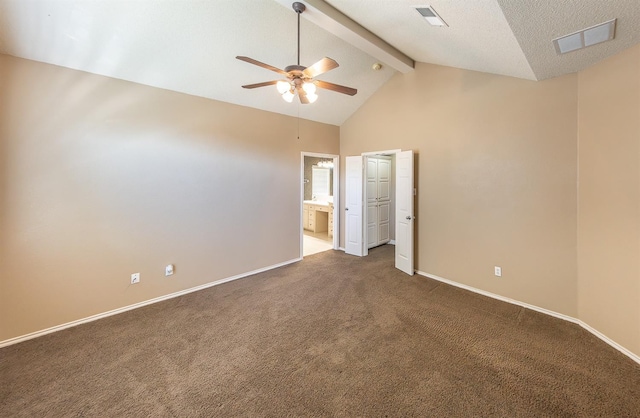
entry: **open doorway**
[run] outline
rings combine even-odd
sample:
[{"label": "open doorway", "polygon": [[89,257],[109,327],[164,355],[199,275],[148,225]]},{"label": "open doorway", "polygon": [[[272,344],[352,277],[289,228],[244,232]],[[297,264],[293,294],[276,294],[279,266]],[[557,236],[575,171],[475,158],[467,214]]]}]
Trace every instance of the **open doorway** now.
[{"label": "open doorway", "polygon": [[338,221],[337,210],[333,209],[339,207],[338,196],[339,178],[338,174],[339,156],[330,154],[322,154],[306,152],[302,152],[301,165],[301,181],[301,256],[303,257],[325,251],[338,248]]},{"label": "open doorway", "polygon": [[364,229],[365,256],[369,249],[386,244],[395,244],[395,190],[394,186],[395,178],[395,153],[391,154],[370,154],[365,156],[364,175],[365,186],[363,192],[363,201],[365,205],[363,213],[364,217],[363,225],[367,225]]},{"label": "open doorway", "polygon": [[[359,156],[346,156],[345,191],[345,253],[357,256],[366,256],[370,247],[395,241],[395,267],[410,275],[414,274],[413,256],[414,246],[414,196],[417,192],[414,188],[414,178],[413,151],[390,150],[388,151],[364,153]],[[379,160],[384,160],[385,180],[381,182],[370,174],[379,170]],[[387,176],[387,163],[391,165],[390,172]],[[390,224],[394,215],[394,230]],[[383,188],[394,187],[388,192]],[[384,201],[384,205],[379,204],[381,197]],[[384,190],[377,190],[381,186]],[[378,222],[381,218],[385,222]],[[395,210],[390,209],[395,205]]]}]

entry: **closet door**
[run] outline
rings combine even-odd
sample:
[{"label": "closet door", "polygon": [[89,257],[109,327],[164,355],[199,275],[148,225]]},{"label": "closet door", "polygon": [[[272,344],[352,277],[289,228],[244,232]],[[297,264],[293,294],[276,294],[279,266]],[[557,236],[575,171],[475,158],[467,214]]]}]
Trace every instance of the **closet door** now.
[{"label": "closet door", "polygon": [[385,202],[379,202],[377,210],[378,216],[377,241],[376,245],[381,245],[388,242],[390,239],[390,200]]},{"label": "closet door", "polygon": [[390,189],[391,179],[391,159],[381,159],[383,158],[377,160],[377,195],[378,201],[390,201],[391,197]]},{"label": "closet door", "polygon": [[370,204],[377,202],[378,198],[378,161],[375,157],[366,158],[367,163],[366,168],[367,177],[366,182],[367,203]]},{"label": "closet door", "polygon": [[381,245],[390,241],[390,215],[391,193],[391,160],[387,158],[380,158],[378,161],[377,171],[378,207],[378,214],[377,218],[378,222],[377,241],[376,245]]},{"label": "closet door", "polygon": [[377,245],[377,234],[378,228],[377,215],[377,159],[374,157],[366,157],[366,183],[367,205],[367,249]]},{"label": "closet door", "polygon": [[367,248],[375,247],[387,243],[390,239],[391,168],[391,159],[388,157],[368,157],[367,163]]},{"label": "closet door", "polygon": [[379,229],[378,216],[378,205],[375,201],[372,203],[368,203],[367,208],[367,248],[371,248],[378,245],[378,233]]}]

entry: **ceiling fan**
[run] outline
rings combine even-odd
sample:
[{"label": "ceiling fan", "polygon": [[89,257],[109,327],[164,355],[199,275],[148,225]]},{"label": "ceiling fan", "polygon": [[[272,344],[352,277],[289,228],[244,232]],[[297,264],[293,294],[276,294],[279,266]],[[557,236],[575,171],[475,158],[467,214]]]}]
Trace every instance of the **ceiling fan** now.
[{"label": "ceiling fan", "polygon": [[319,80],[314,80],[314,78],[339,66],[337,62],[331,58],[325,57],[309,67],[300,66],[300,16],[306,8],[305,5],[299,2],[295,2],[291,5],[298,16],[298,60],[297,65],[289,65],[283,70],[245,56],[237,56],[236,59],[252,64],[256,65],[283,75],[288,80],[276,80],[242,86],[243,88],[250,89],[272,85],[276,85],[278,91],[286,102],[291,102],[296,94],[302,104],[308,104],[317,101],[316,86],[325,89],[352,96],[358,93],[356,89]]}]

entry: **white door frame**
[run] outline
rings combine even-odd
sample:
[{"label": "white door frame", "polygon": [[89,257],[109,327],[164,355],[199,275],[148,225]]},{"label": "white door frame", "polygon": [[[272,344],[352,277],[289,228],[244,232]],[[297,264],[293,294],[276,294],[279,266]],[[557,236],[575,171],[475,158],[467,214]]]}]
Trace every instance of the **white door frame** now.
[{"label": "white door frame", "polygon": [[[365,158],[363,159],[364,169],[363,178],[366,182],[367,174],[367,157],[372,156],[382,156],[380,155],[389,156],[394,155],[402,151],[401,149],[396,149],[392,150],[380,151],[369,152],[365,152],[361,154]],[[367,229],[368,221],[368,214],[366,208],[363,212],[363,242],[364,240],[363,256],[368,256],[368,249],[366,244],[368,241],[368,233]],[[367,202],[367,188],[363,186],[363,202]],[[395,172],[394,175],[395,178]]]},{"label": "white door frame", "polygon": [[335,250],[339,249],[340,228],[339,219],[340,197],[339,188],[339,174],[340,156],[335,154],[315,153],[302,151],[301,156],[300,193],[299,203],[300,205],[300,215],[299,219],[300,233],[300,258],[303,259],[303,241],[304,231],[303,227],[304,199],[304,156],[332,159],[334,164],[333,173],[333,203],[334,207],[333,216],[334,227],[333,242],[333,249]]}]

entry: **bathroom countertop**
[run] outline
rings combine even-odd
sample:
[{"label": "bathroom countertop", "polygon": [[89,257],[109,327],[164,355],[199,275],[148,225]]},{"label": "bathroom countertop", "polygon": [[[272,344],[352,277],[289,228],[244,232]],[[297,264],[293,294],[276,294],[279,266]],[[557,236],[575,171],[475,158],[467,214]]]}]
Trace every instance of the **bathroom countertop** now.
[{"label": "bathroom countertop", "polygon": [[333,202],[321,201],[308,200],[304,200],[303,203],[306,204],[310,204],[322,206],[333,206]]}]

